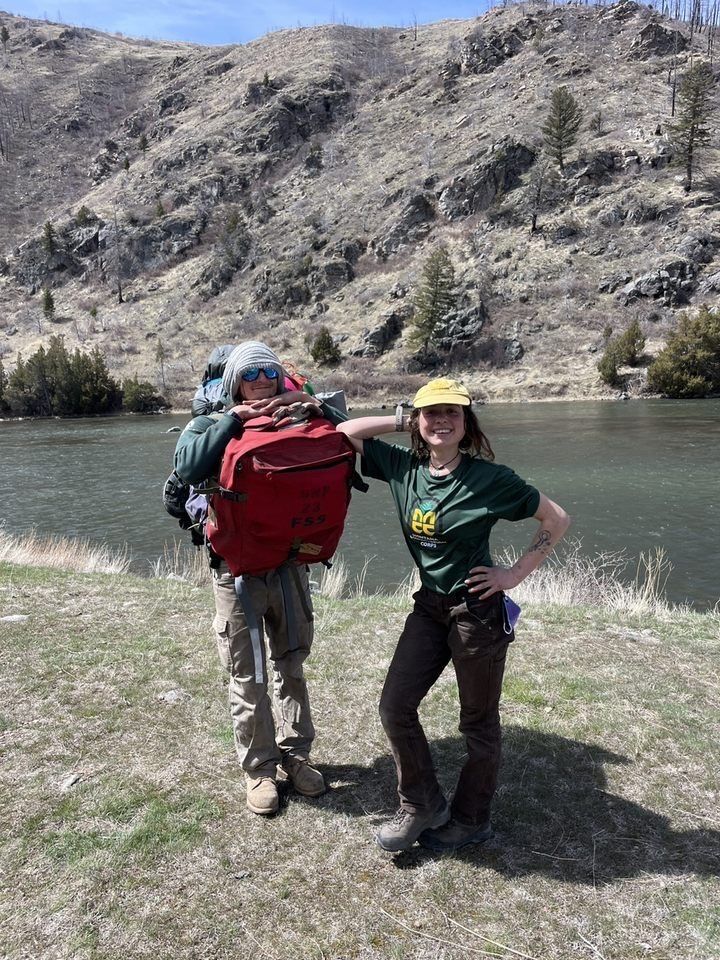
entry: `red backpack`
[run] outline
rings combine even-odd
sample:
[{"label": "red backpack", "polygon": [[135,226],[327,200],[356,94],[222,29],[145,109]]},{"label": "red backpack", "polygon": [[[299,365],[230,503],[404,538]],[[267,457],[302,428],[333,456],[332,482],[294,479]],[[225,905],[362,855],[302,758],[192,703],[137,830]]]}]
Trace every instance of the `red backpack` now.
[{"label": "red backpack", "polygon": [[278,429],[269,418],[259,418],[247,424],[242,436],[227,445],[222,461],[218,491],[211,496],[206,533],[212,549],[225,560],[234,576],[263,574],[289,560],[310,563],[329,559],[335,551],[341,536],[350,499],[350,489],[354,474],[355,453],[349,441],[328,420],[317,418]]}]

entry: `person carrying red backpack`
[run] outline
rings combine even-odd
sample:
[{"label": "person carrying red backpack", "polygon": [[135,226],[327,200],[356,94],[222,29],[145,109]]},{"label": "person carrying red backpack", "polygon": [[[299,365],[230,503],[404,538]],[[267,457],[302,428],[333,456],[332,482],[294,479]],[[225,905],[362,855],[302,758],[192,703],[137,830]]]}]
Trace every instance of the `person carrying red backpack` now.
[{"label": "person carrying red backpack", "polygon": [[[277,778],[289,778],[297,792],[308,797],[318,797],[327,790],[322,773],[308,762],[315,734],[303,666],[313,642],[312,603],[309,588],[307,567],[290,556],[271,570],[240,576],[226,561],[211,550],[216,615],[214,625],[220,659],[230,675],[229,698],[236,752],[247,779],[247,806],[254,814],[269,815],[278,811]],[[225,413],[194,417],[181,434],[175,452],[175,471],[185,482],[197,485],[220,476],[225,451],[263,418],[271,427],[304,418],[323,417],[335,425],[346,418],[337,410],[304,391],[293,388],[277,355],[263,343],[249,340],[232,350],[223,375],[223,387],[228,399]],[[274,698],[278,720],[275,725],[272,697],[268,687],[268,662],[264,639],[266,633],[272,669]],[[217,496],[242,499],[243,495],[218,488]],[[252,503],[249,499],[242,515],[252,517]],[[288,438],[297,431],[287,430]]]}]

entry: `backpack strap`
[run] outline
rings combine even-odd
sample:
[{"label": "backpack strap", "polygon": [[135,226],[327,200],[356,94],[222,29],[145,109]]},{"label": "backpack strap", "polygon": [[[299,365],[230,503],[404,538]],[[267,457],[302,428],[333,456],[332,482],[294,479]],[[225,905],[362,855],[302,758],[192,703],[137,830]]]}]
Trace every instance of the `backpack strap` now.
[{"label": "backpack strap", "polygon": [[299,553],[302,546],[302,542],[300,538],[296,537],[293,541],[289,552],[287,560],[289,563],[293,563],[297,557]]},{"label": "backpack strap", "polygon": [[[277,570],[280,580],[288,637],[288,648],[290,652],[296,651],[299,645],[297,621],[294,606],[292,600],[292,593],[289,570],[289,565],[283,564]],[[296,586],[299,586],[299,582],[296,582]]]},{"label": "backpack strap", "polygon": [[306,595],[301,582],[298,570],[297,565],[293,563],[288,565],[292,577],[294,581],[299,598],[308,622],[312,622],[314,618],[312,610],[308,604]]},{"label": "backpack strap", "polygon": [[288,647],[291,652],[298,649],[299,643],[297,620],[292,599],[292,587],[294,587],[301,604],[303,611],[308,622],[312,622],[314,618],[312,611],[309,606],[296,564],[292,562],[288,562],[281,565],[277,570],[280,580],[288,634]]},{"label": "backpack strap", "polygon": [[247,500],[247,494],[240,492],[235,492],[219,486],[214,492],[224,499],[233,502],[243,502]]},{"label": "backpack strap", "polygon": [[[288,648],[291,653],[299,648],[298,624],[292,597],[294,587],[308,622],[312,622],[313,615],[307,601],[297,567],[294,563],[281,564],[277,570],[280,581],[288,638]],[[250,636],[255,668],[255,682],[261,684],[265,682],[263,663],[263,646],[258,618],[252,603],[250,592],[244,577],[235,577],[235,593],[242,609]]]},{"label": "backpack strap", "polygon": [[360,492],[367,493],[369,489],[369,485],[363,480],[361,475],[356,468],[354,468],[350,483],[350,487]]},{"label": "backpack strap", "polygon": [[263,646],[258,619],[254,609],[247,584],[242,576],[235,578],[235,592],[243,612],[250,635],[255,669],[255,682],[262,685],[265,681],[263,663]]}]

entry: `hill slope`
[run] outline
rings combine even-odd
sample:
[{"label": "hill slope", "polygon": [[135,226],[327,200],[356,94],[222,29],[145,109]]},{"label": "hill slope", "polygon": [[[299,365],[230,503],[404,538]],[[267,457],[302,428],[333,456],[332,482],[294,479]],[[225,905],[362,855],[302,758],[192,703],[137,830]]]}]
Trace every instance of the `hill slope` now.
[{"label": "hill slope", "polygon": [[[671,100],[669,77],[676,51],[680,74],[690,61],[686,27],[628,1],[609,8],[522,6],[497,9],[474,21],[447,21],[413,31],[335,26],[277,32],[246,45],[218,48],[138,41],[0,14],[10,33],[0,74],[0,134],[6,155],[0,161],[0,348],[9,360],[62,331],[69,345],[101,346],[117,376],[139,373],[165,385],[181,402],[196,383],[212,345],[260,336],[300,364],[308,365],[308,339],[325,323],[339,341],[344,358],[339,370],[317,376],[346,386],[353,398],[407,396],[418,374],[453,368],[483,397],[502,398],[603,395],[595,366],[606,326],[621,329],[637,316],[654,351],[686,305],[717,304],[720,287],[720,220],[715,153],[704,154],[697,190],[686,196],[666,136]],[[531,236],[526,183],[540,163],[541,130],[552,90],[567,85],[585,110],[583,129],[539,219],[540,230]],[[440,242],[450,249],[458,284],[458,304],[442,348],[429,364],[408,343],[408,328],[423,263]],[[53,288],[57,323],[43,319],[40,290]],[[43,242],[43,223],[54,223],[55,242]],[[696,55],[707,46],[704,33],[694,39]]]}]

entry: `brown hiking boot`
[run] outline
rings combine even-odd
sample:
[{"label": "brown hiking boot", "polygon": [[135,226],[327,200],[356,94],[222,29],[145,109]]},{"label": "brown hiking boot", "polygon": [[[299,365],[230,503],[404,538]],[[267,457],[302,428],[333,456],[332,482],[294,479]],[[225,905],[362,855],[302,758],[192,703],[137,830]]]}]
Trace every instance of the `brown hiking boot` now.
[{"label": "brown hiking boot", "polygon": [[491,838],[493,834],[492,826],[489,820],[481,824],[465,824],[451,818],[445,825],[438,828],[425,830],[419,837],[419,842],[422,847],[437,852],[454,852],[472,844],[482,844]]},{"label": "brown hiking boot", "polygon": [[283,758],[282,765],[280,769],[280,777],[283,778],[283,773],[291,781],[296,792],[307,797],[317,797],[325,793],[327,788],[323,776],[320,771],[310,765],[308,759],[289,755]]},{"label": "brown hiking boot", "polygon": [[264,776],[254,778],[247,776],[247,807],[254,813],[260,815],[271,815],[277,813],[279,806],[279,798],[275,781],[272,777]]},{"label": "brown hiking boot", "polygon": [[400,808],[392,819],[384,824],[378,831],[375,837],[377,844],[384,850],[390,852],[397,852],[410,849],[424,831],[442,826],[447,822],[450,816],[449,804],[443,797],[435,811],[413,812]]}]

